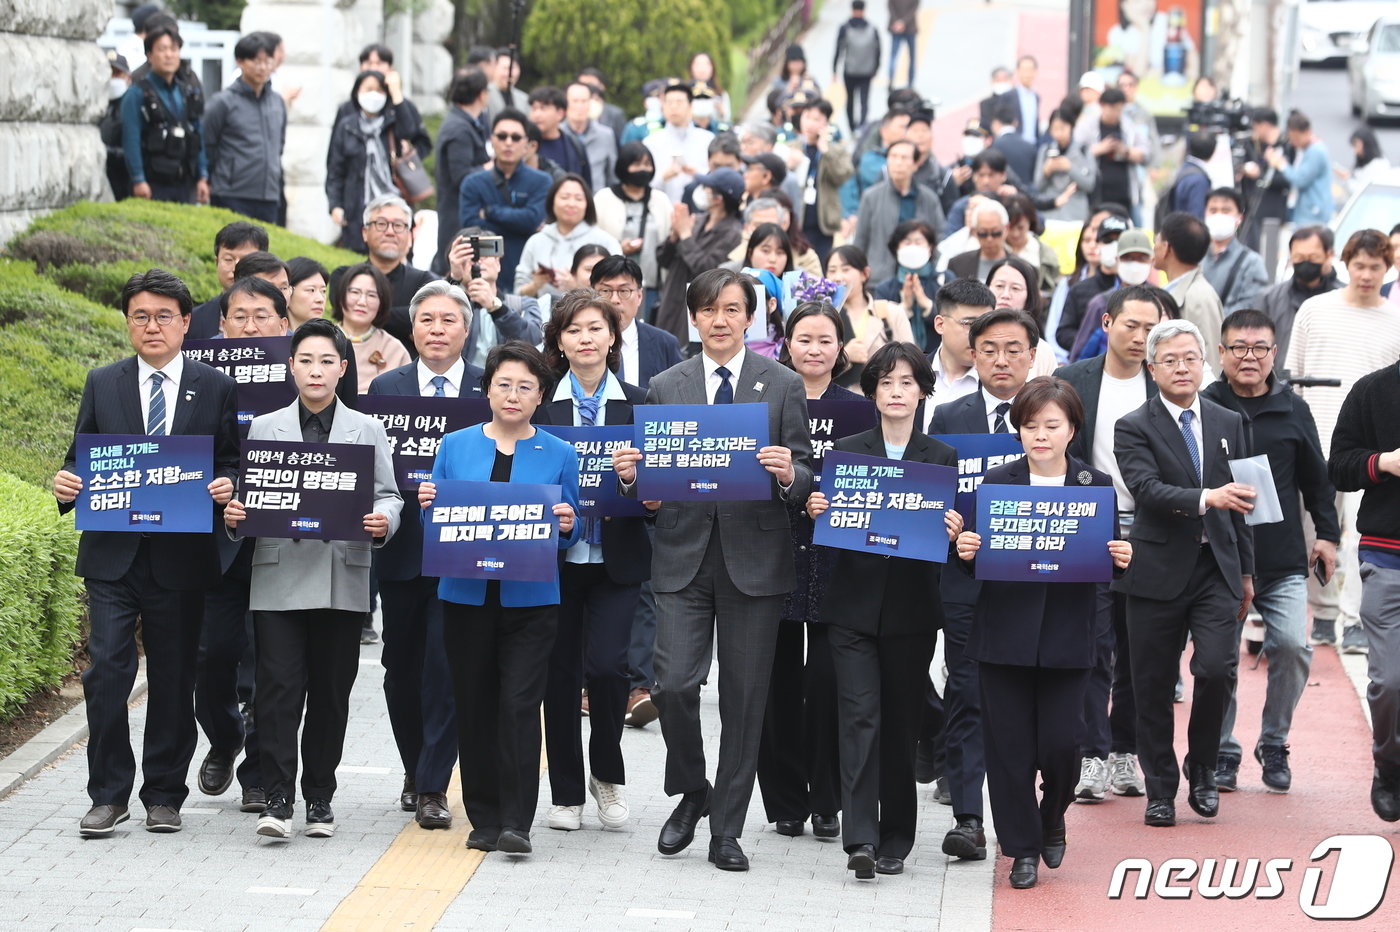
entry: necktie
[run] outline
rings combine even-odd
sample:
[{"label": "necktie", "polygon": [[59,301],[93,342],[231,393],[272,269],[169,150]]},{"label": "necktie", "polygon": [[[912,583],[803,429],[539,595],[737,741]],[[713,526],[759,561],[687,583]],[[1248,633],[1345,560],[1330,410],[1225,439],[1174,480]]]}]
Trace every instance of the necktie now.
[{"label": "necktie", "polygon": [[716,389],[713,404],[728,404],[733,403],[734,399],[733,387],[730,380],[732,374],[724,365],[716,368],[715,372],[722,380],[720,386]]},{"label": "necktie", "polygon": [[446,397],[445,386],[447,380],[445,376],[437,375],[430,380],[430,384],[434,387],[433,397]]},{"label": "necktie", "polygon": [[1010,432],[1007,420],[1007,415],[1011,406],[1010,402],[1001,402],[995,409],[996,418],[993,425],[992,433],[1001,434]]},{"label": "necktie", "polygon": [[1202,465],[1200,453],[1192,428],[1194,412],[1190,410],[1185,410],[1180,415],[1180,429],[1194,468],[1196,478],[1198,482],[1202,482]]},{"label": "necktie", "polygon": [[148,435],[158,436],[165,435],[166,403],[162,385],[166,378],[161,372],[154,372],[151,377],[151,388],[148,408],[147,427]]}]

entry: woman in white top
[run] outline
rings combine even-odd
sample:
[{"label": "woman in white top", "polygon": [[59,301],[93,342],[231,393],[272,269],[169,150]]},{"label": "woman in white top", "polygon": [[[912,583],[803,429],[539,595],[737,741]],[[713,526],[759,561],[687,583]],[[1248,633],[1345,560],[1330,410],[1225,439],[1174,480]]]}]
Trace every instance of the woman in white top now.
[{"label": "woman in white top", "polygon": [[901,305],[895,302],[873,298],[869,289],[870,270],[868,260],[863,250],[853,245],[844,245],[833,250],[827,261],[827,278],[847,286],[847,292],[840,310],[846,329],[844,334],[846,354],[852,366],[836,380],[843,386],[859,385],[865,364],[876,350],[889,342],[913,342],[912,328],[907,314]]},{"label": "woman in white top", "polygon": [[557,180],[549,190],[546,201],[546,226],[527,240],[516,269],[514,284],[514,293],[528,297],[555,296],[561,294],[557,281],[569,272],[574,256],[580,247],[592,243],[602,245],[612,254],[621,253],[621,246],[616,238],[596,226],[597,215],[589,185],[578,174],[566,174]]}]

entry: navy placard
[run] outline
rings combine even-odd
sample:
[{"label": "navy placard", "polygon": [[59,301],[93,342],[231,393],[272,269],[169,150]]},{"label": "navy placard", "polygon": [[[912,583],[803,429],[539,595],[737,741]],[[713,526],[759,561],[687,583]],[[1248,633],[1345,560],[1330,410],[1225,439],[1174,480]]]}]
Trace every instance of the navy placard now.
[{"label": "navy placard", "polygon": [[934,435],[938,439],[954,447],[957,453],[959,465],[959,484],[956,508],[965,520],[975,509],[974,493],[989,470],[1003,464],[1024,457],[1024,449],[1016,433],[990,434],[956,434]]},{"label": "navy placard", "polygon": [[633,425],[628,424],[612,426],[580,426],[538,425],[542,429],[575,446],[579,459],[579,514],[586,517],[629,516],[643,516],[646,512],[639,499],[625,497],[619,494],[616,476],[612,468],[612,450],[631,447],[634,441]]},{"label": "navy placard", "polygon": [[133,532],[209,533],[213,525],[213,508],[207,485],[213,480],[213,437],[205,435],[134,435],[78,434],[75,439],[75,468],[84,485],[75,502],[75,522],[78,530]]},{"label": "navy placard", "polygon": [[558,576],[559,526],[552,507],[563,500],[560,485],[451,480],[437,482],[434,503],[423,511],[423,575],[437,577],[523,581],[552,581]]},{"label": "navy placard", "polygon": [[772,478],[757,460],[757,450],[769,445],[768,405],[760,403],[710,405],[645,405],[634,408],[634,446],[644,454],[637,473],[637,499],[644,501],[707,500],[766,500],[772,496]]},{"label": "navy placard", "polygon": [[830,507],[815,521],[814,545],[941,563],[948,562],[949,542],[943,516],[953,503],[958,483],[958,471],[949,466],[889,459],[832,450],[825,458],[823,489]]},{"label": "navy placard", "polygon": [[976,579],[1035,582],[1107,582],[1113,579],[1113,563],[1106,544],[1116,536],[1116,497],[1112,486],[1043,486],[982,484],[976,494],[976,529],[982,539],[976,558]]},{"label": "navy placard", "polygon": [[237,382],[237,418],[241,436],[246,437],[252,421],[256,416],[284,408],[297,398],[298,393],[288,368],[291,344],[290,336],[200,340],[186,340],[181,348],[186,358],[200,361],[224,372]]},{"label": "navy placard", "polygon": [[812,450],[812,470],[815,475],[821,475],[824,459],[836,440],[866,431],[876,426],[878,422],[878,414],[873,402],[868,400],[836,399],[809,399],[807,403],[809,428]]},{"label": "navy placard", "polygon": [[393,459],[396,481],[400,490],[415,491],[420,483],[431,479],[433,463],[444,436],[448,433],[483,423],[491,417],[488,401],[480,398],[457,398],[367,394],[357,398],[357,410],[379,419],[385,428]]},{"label": "navy placard", "polygon": [[374,499],[374,446],[366,444],[310,443],[295,441],[244,440],[237,498],[244,506],[248,515],[238,528],[246,537],[368,541],[371,535],[363,529],[364,516],[372,512]]}]

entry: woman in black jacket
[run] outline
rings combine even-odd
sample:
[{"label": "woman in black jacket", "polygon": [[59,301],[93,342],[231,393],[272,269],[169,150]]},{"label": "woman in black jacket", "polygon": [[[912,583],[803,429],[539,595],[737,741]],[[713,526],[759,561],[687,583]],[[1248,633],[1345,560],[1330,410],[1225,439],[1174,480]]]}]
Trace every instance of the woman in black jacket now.
[{"label": "woman in black jacket", "polygon": [[360,72],[356,77],[350,97],[355,109],[339,117],[333,128],[328,149],[326,190],[332,221],[343,229],[337,245],[363,254],[368,252],[362,233],[364,206],[379,195],[397,192],[393,177],[393,155],[396,145],[394,128],[396,116],[383,75],[373,70]]},{"label": "woman in black jacket", "polygon": [[[988,792],[1003,854],[1014,859],[1009,881],[1017,890],[1035,886],[1040,859],[1050,868],[1058,868],[1065,851],[1065,813],[1072,802],[1079,772],[1085,686],[1095,659],[1096,582],[1048,583],[987,581],[982,584],[965,655],[979,661]],[[1017,395],[1009,414],[1027,456],[988,471],[982,485],[1097,486],[1113,488],[1111,477],[1066,454],[1067,447],[1084,422],[1084,407],[1074,387],[1060,378],[1040,377],[1030,380]],[[966,530],[957,537],[957,554],[969,571],[982,542],[979,533]],[[1131,544],[1115,538],[1107,543],[1116,570],[1125,569],[1131,558]],[[1037,803],[1035,779],[1038,770],[1042,780],[1042,797]]]},{"label": "woman in black jacket", "polygon": [[[822,606],[836,673],[844,843],[849,867],[858,879],[872,879],[876,873],[900,874],[914,842],[917,817],[915,749],[928,671],[942,620],[939,595],[940,563],[836,549],[830,578],[834,581]],[[934,375],[922,351],[910,342],[892,342],[873,352],[862,373],[861,388],[875,403],[881,420],[877,428],[836,441],[835,450],[906,461],[958,466],[955,449],[919,431],[914,421],[919,402],[934,390]],[[808,497],[807,514],[815,520],[829,508],[825,494],[815,491]],[[943,519],[950,542],[962,528],[962,516],[950,508]]]}]

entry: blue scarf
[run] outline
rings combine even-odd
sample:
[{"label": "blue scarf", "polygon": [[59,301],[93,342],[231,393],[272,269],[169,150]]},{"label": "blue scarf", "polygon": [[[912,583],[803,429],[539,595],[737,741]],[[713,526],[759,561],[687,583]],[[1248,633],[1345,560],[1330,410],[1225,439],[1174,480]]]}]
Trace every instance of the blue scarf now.
[{"label": "blue scarf", "polygon": [[[606,371],[597,388],[591,396],[586,396],[583,387],[574,373],[570,370],[569,377],[571,392],[583,426],[592,426],[596,425],[599,409],[603,404],[608,378]],[[582,538],[584,542],[594,545],[601,544],[601,521],[595,517],[582,518]]]}]

